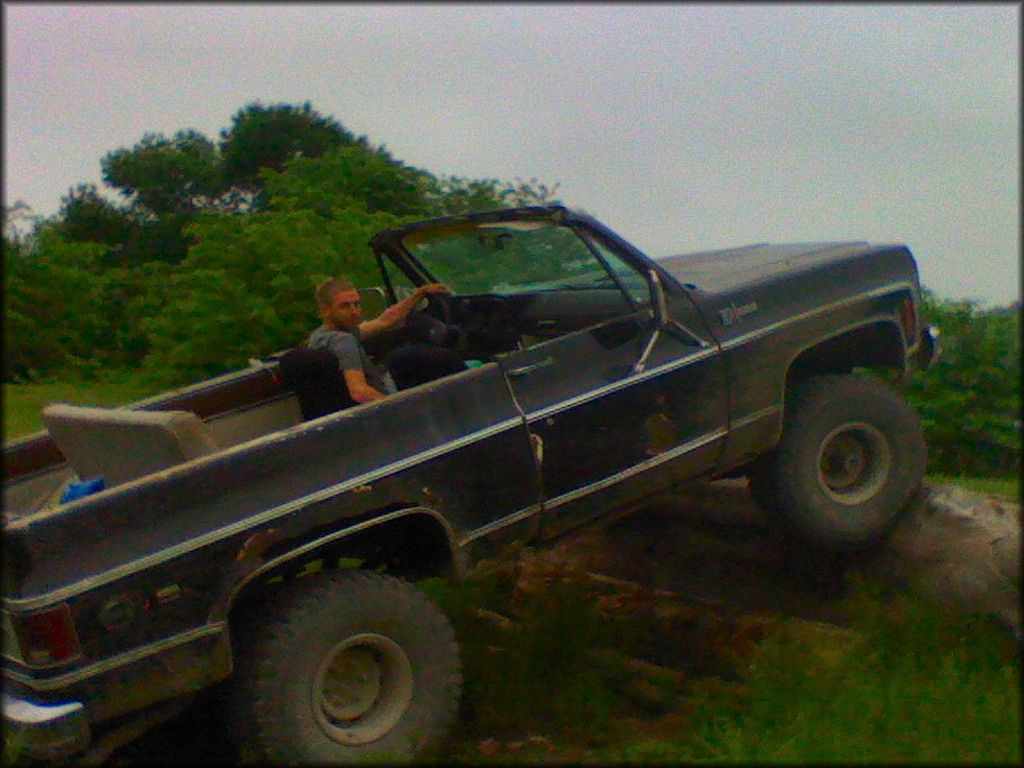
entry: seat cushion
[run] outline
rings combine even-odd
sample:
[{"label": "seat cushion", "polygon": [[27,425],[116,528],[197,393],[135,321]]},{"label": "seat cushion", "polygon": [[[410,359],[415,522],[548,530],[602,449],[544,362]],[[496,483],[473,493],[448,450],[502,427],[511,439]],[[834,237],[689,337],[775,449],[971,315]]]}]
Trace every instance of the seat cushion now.
[{"label": "seat cushion", "polygon": [[187,411],[152,411],[80,406],[59,403],[48,405],[42,412],[44,424],[58,447],[81,479],[103,476],[108,487],[215,452],[218,448],[199,416]]}]

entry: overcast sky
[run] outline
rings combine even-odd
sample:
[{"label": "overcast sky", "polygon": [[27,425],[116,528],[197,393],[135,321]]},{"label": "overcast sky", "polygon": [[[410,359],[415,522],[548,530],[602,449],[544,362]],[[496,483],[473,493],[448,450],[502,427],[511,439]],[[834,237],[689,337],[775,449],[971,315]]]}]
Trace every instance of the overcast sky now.
[{"label": "overcast sky", "polygon": [[749,243],[845,239],[907,242],[918,258],[924,284],[943,296],[1006,304],[1020,296],[1020,5],[867,5],[273,4],[52,4],[4,2],[4,203],[24,200],[36,214],[53,215],[70,186],[101,182],[100,160],[107,152],[136,144],[145,133],[195,129],[216,140],[238,110],[253,101],[311,105],[406,163],[440,175],[558,182],[561,201],[595,215],[653,257]]}]

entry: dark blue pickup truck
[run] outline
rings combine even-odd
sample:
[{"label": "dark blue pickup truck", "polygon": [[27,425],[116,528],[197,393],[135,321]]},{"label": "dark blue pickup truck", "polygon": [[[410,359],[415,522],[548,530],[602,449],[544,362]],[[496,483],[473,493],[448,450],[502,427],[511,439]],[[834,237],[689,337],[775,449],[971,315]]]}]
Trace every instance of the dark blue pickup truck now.
[{"label": "dark blue pickup truck", "polygon": [[[259,760],[338,763],[369,756],[408,756],[437,739],[455,715],[462,680],[458,650],[447,619],[412,584],[427,575],[459,576],[477,557],[494,555],[512,540],[543,541],[699,477],[748,475],[753,496],[785,531],[815,548],[850,552],[881,542],[922,479],[927,457],[919,420],[903,399],[874,372],[890,369],[903,376],[932,359],[935,341],[921,322],[917,265],[906,246],[855,242],[760,245],[652,260],[588,215],[549,205],[435,219],[386,230],[372,238],[385,301],[394,302],[422,283],[444,282],[453,294],[433,297],[421,311],[430,339],[461,354],[466,370],[404,390],[381,400],[316,416],[303,401],[303,382],[282,375],[282,355],[252,361],[251,367],[120,408],[52,404],[43,411],[46,430],[5,447],[3,596],[4,716],[8,734],[36,757],[80,756],[113,728],[124,728],[134,717],[230,677],[230,711],[240,737]],[[73,499],[87,481],[103,488]]]}]

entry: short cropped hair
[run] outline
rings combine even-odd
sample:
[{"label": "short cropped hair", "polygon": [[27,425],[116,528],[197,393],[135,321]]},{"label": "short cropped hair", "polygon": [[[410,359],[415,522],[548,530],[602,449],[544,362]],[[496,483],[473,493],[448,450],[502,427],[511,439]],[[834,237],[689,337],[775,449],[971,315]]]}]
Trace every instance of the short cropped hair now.
[{"label": "short cropped hair", "polygon": [[318,305],[321,308],[327,307],[337,293],[344,291],[355,290],[355,285],[349,280],[345,278],[328,278],[320,283],[315,290],[315,298]]}]

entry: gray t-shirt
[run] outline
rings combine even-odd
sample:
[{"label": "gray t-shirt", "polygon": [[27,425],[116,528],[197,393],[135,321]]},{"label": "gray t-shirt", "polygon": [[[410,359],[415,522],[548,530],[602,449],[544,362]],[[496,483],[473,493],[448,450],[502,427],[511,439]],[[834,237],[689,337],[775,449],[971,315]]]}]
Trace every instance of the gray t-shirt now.
[{"label": "gray t-shirt", "polygon": [[375,366],[364,349],[359,337],[359,330],[343,331],[319,327],[312,332],[308,340],[308,347],[313,348],[327,348],[338,358],[340,370],[362,370],[369,385],[381,392],[387,394],[396,392],[396,387],[390,373]]}]

